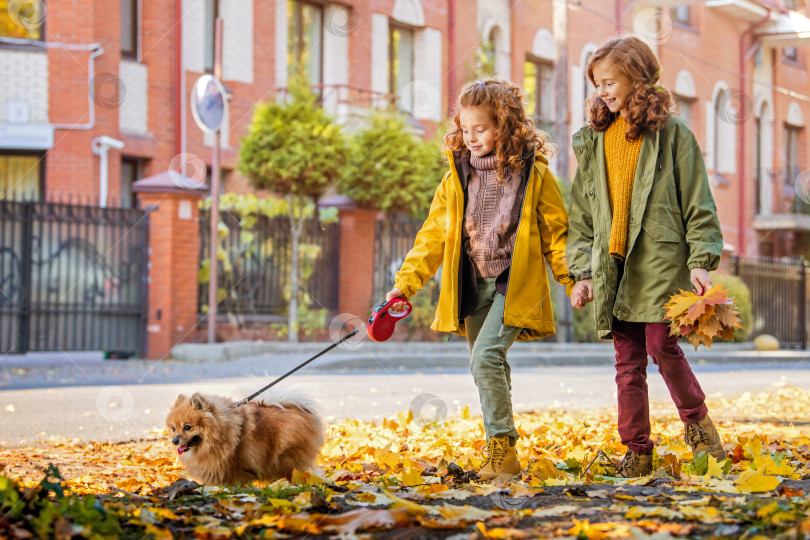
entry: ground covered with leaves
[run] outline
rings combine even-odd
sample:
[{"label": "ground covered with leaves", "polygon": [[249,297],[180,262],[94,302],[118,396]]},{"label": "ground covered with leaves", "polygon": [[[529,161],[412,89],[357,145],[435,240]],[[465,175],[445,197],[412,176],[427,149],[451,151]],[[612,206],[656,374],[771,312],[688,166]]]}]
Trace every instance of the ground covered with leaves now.
[{"label": "ground covered with leaves", "polygon": [[0,538],[271,538],[275,537],[470,538],[810,538],[810,421],[810,391],[782,387],[762,394],[708,402],[729,457],[724,463],[703,455],[695,459],[682,439],[683,426],[670,403],[653,407],[656,470],[651,476],[629,480],[615,477],[614,465],[625,451],[617,439],[615,411],[567,412],[547,410],[518,414],[518,454],[525,471],[520,479],[490,484],[472,482],[469,472],[479,464],[484,439],[480,419],[463,410],[455,416],[432,423],[405,413],[376,424],[350,421],[329,425],[318,472],[293,475],[293,479],[238,487],[201,487],[188,480],[175,463],[176,450],[164,439],[110,445],[51,439],[36,447],[0,451]]}]

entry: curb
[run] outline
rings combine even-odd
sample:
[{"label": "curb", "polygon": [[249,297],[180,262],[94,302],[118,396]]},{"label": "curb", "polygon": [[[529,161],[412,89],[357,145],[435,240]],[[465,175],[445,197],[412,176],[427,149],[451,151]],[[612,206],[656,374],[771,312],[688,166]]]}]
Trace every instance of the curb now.
[{"label": "curb", "polygon": [[[469,353],[463,354],[453,353],[416,356],[400,353],[380,354],[364,354],[351,357],[343,354],[335,356],[326,363],[316,365],[311,369],[320,372],[377,371],[401,371],[468,370],[470,362]],[[768,352],[752,351],[684,351],[685,355],[692,365],[737,365],[742,364],[762,366],[792,364],[810,361],[810,351],[772,351]],[[612,348],[604,353],[583,351],[542,353],[515,351],[513,347],[508,356],[509,365],[514,368],[521,368],[614,366],[615,358]],[[649,366],[655,365],[650,361]]]},{"label": "curb", "polygon": [[[179,361],[212,362],[235,360],[243,357],[269,355],[293,355],[312,356],[328,347],[330,342],[309,343],[263,342],[240,341],[214,344],[180,344],[171,349],[171,358]],[[354,356],[373,355],[385,356],[392,355],[427,356],[457,354],[468,358],[469,350],[466,341],[459,339],[448,342],[392,342],[378,343],[369,341],[344,344],[326,355],[330,357],[340,354],[350,354],[354,351]],[[517,353],[540,355],[546,355],[555,353],[605,356],[614,354],[612,342],[591,343],[519,342],[514,344],[510,350],[510,358]],[[738,343],[717,343],[709,353],[724,353],[749,351],[756,353],[752,342]]]}]

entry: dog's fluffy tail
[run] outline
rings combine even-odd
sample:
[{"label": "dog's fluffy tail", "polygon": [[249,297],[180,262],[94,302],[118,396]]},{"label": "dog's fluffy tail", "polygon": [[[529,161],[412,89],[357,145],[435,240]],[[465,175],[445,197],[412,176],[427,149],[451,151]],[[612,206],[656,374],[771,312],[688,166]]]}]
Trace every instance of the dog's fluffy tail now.
[{"label": "dog's fluffy tail", "polygon": [[319,414],[317,404],[313,398],[305,392],[299,388],[293,387],[286,387],[276,388],[275,387],[262,392],[256,399],[264,401],[265,404],[282,408],[296,407],[305,411]]}]

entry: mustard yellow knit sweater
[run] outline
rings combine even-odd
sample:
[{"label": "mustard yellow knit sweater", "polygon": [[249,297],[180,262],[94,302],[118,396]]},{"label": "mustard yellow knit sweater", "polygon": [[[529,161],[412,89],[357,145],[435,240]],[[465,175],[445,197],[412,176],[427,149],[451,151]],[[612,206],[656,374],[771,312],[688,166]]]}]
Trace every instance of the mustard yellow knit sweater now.
[{"label": "mustard yellow knit sweater", "polygon": [[612,213],[612,222],[609,249],[611,255],[620,260],[624,260],[626,256],[628,224],[633,184],[642,142],[642,137],[634,141],[628,141],[625,135],[627,127],[624,117],[619,115],[606,130],[604,139],[606,164],[607,168],[609,200]]}]

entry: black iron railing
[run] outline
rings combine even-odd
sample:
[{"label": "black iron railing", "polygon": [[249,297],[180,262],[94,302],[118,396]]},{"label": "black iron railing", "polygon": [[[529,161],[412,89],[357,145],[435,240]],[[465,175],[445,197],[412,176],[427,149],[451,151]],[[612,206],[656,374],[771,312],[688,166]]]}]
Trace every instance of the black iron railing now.
[{"label": "black iron railing", "polygon": [[124,351],[137,354],[145,350],[147,305],[148,217],[143,210],[37,202],[0,201],[0,353],[24,353],[30,351],[79,350]]},{"label": "black iron railing", "polygon": [[[290,295],[290,278],[291,235],[289,219],[285,216],[270,218],[263,216],[257,217],[255,225],[249,229],[242,228],[237,214],[222,212],[219,217],[229,232],[221,240],[221,247],[226,257],[218,263],[218,288],[226,293],[218,305],[218,312],[245,315],[283,315],[287,313]],[[312,299],[312,308],[324,308],[335,311],[338,307],[339,235],[339,223],[324,224],[314,219],[305,221],[299,247],[300,251],[299,260],[311,257],[312,263],[303,262],[301,285]],[[208,211],[202,211],[200,220],[201,262],[208,259],[210,233]],[[199,307],[208,306],[208,281],[199,285]]]},{"label": "black iron railing", "polygon": [[753,328],[746,329],[749,336],[755,337],[760,334],[769,334],[777,337],[783,346],[807,348],[810,343],[810,269],[807,261],[801,258],[788,258],[778,259],[763,257],[756,258],[735,258],[732,262],[732,269],[742,280],[750,290],[753,320]]},{"label": "black iron railing", "polygon": [[414,220],[407,218],[386,218],[376,221],[375,245],[374,299],[383,300],[386,292],[393,288],[396,273],[399,269],[408,251],[413,247],[416,236],[423,224],[423,220]]}]

